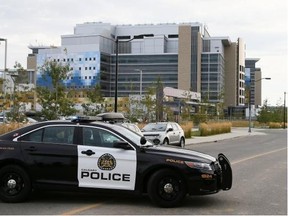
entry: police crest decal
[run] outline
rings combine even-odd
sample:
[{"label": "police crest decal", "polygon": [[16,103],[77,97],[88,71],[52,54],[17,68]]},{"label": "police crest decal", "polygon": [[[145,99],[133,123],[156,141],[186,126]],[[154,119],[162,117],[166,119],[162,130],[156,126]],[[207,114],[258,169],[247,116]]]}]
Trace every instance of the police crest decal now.
[{"label": "police crest decal", "polygon": [[108,153],[106,153],[99,157],[97,164],[98,166],[101,170],[113,170],[116,166],[116,161],[114,157],[110,154]]}]

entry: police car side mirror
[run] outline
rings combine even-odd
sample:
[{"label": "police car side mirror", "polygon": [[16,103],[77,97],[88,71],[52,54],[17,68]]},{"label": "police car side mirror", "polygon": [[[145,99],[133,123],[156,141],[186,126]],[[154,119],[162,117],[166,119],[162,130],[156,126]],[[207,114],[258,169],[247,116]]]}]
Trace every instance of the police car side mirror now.
[{"label": "police car side mirror", "polygon": [[133,148],[126,142],[122,141],[118,141],[113,143],[113,147],[118,148],[120,148],[126,150],[130,150]]},{"label": "police car side mirror", "polygon": [[143,135],[140,140],[141,145],[147,144],[146,143],[147,141],[145,137]]}]

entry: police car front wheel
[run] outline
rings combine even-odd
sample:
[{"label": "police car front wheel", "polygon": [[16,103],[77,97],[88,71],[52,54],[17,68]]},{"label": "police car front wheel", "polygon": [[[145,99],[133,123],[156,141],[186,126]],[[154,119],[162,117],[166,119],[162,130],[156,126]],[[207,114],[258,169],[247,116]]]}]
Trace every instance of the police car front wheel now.
[{"label": "police car front wheel", "polygon": [[0,199],[5,202],[13,202],[11,203],[24,201],[29,195],[31,191],[31,182],[29,177],[25,171],[21,167],[14,165],[10,165],[4,167],[0,169]]},{"label": "police car front wheel", "polygon": [[186,187],[185,183],[183,179],[179,174],[174,171],[167,169],[163,169],[165,170],[160,170],[154,173],[149,180],[148,185],[148,189],[147,187],[148,194],[153,203],[162,207],[174,207],[179,205],[186,195]]}]

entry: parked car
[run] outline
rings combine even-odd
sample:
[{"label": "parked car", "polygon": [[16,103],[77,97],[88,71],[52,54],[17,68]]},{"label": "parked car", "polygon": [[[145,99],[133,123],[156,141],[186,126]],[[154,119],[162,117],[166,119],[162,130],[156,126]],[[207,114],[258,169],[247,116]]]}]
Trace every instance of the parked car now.
[{"label": "parked car", "polygon": [[232,171],[229,160],[221,152],[217,158],[208,155],[185,149],[158,146],[154,145],[136,133],[121,125],[109,123],[90,118],[81,117],[76,119],[39,122],[23,127],[0,136],[0,199],[5,202],[20,202],[26,200],[32,192],[36,190],[40,191],[46,189],[55,191],[61,190],[92,192],[96,193],[105,189],[105,193],[115,193],[126,192],[131,195],[147,194],[153,203],[163,207],[171,207],[179,205],[187,194],[209,194],[216,193],[222,190],[229,190],[232,186]]},{"label": "parked car", "polygon": [[126,119],[122,113],[102,113],[97,115],[99,121],[103,121],[113,123],[119,124],[137,133],[142,136],[143,136],[142,132],[136,124],[132,123],[127,119]]},{"label": "parked car", "polygon": [[184,147],[185,145],[185,137],[184,132],[180,125],[178,123],[174,122],[158,122],[156,123],[149,123],[141,130],[146,139],[150,140],[151,141],[155,144],[157,145],[161,144],[165,145],[172,144],[176,144],[180,146],[180,147]]}]

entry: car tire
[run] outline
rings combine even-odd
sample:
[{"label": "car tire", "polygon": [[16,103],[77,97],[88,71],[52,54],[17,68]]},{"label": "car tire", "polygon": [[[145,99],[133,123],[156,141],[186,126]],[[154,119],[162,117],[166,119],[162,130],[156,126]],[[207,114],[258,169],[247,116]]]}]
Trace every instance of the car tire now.
[{"label": "car tire", "polygon": [[163,145],[169,145],[169,141],[168,138],[165,138],[163,142]]},{"label": "car tire", "polygon": [[3,202],[7,202],[14,203],[23,201],[27,199],[32,190],[31,181],[28,175],[25,170],[24,171],[21,167],[14,165],[9,165],[0,169],[0,198]]},{"label": "car tire", "polygon": [[185,141],[184,137],[181,137],[179,144],[180,147],[183,148],[185,147]]},{"label": "car tire", "polygon": [[185,197],[187,192],[186,189],[186,185],[183,179],[177,172],[168,169],[164,169],[156,172],[151,176],[148,182],[147,189],[149,198],[150,198],[153,203],[161,207],[172,207],[179,206],[181,202]]}]

